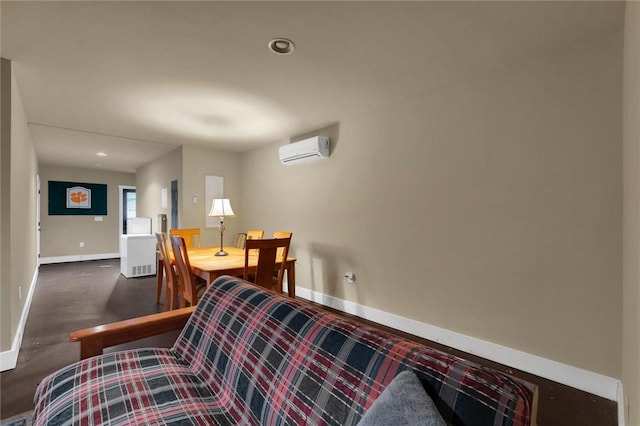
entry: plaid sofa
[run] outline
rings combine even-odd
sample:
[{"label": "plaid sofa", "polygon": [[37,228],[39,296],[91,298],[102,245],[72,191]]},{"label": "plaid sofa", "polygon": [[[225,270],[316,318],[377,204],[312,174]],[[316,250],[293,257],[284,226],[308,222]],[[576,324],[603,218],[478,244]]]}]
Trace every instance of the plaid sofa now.
[{"label": "plaid sofa", "polygon": [[415,372],[447,423],[453,425],[529,425],[533,394],[527,387],[505,375],[464,360],[334,315],[304,303],[262,290],[237,278],[220,277],[206,292],[172,349],[129,350],[86,359],[56,372],[42,381],[35,394],[34,425],[157,424],[198,425],[354,425],[399,372],[409,368]]}]

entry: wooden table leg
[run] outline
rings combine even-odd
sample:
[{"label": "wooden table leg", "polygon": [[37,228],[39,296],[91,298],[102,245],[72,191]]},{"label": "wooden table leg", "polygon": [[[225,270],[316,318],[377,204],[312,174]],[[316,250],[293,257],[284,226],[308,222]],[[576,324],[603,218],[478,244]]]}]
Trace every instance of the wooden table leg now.
[{"label": "wooden table leg", "polygon": [[295,298],[295,261],[290,261],[289,263],[288,261],[287,275],[288,293],[291,298]]}]

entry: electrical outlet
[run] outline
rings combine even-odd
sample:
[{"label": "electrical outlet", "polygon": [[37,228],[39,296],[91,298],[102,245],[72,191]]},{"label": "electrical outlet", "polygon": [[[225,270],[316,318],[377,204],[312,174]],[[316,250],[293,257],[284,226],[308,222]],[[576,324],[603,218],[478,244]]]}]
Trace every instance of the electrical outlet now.
[{"label": "electrical outlet", "polygon": [[356,279],[355,274],[352,272],[346,272],[344,276],[347,280],[348,283],[354,283]]},{"label": "electrical outlet", "polygon": [[85,246],[85,243],[84,242],[80,242],[79,244],[79,248],[80,246],[81,248]]}]

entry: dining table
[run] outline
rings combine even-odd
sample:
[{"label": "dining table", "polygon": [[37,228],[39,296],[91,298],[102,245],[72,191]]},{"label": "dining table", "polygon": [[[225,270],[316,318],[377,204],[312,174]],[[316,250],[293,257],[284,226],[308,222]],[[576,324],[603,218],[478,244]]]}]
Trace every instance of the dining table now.
[{"label": "dining table", "polygon": [[[195,275],[205,280],[208,286],[218,277],[222,275],[242,276],[244,274],[245,250],[240,248],[232,247],[226,247],[222,248],[229,254],[225,256],[217,256],[215,255],[220,249],[220,246],[215,247],[198,247],[188,248],[187,252],[192,271]],[[287,274],[288,293],[290,297],[295,298],[295,266],[296,258],[292,257],[288,257],[285,261],[285,270]],[[257,265],[258,255],[250,254],[248,264],[249,272],[254,272]],[[276,263],[280,266],[280,261]]]}]

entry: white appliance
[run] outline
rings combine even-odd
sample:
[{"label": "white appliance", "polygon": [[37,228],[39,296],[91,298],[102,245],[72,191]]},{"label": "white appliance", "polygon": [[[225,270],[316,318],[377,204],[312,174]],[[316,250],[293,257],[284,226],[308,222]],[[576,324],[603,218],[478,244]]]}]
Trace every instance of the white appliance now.
[{"label": "white appliance", "polygon": [[131,218],[127,219],[127,234],[151,234],[151,218],[146,218],[140,217],[142,218]]},{"label": "white appliance", "polygon": [[120,246],[120,254],[121,272],[126,278],[152,275],[156,275],[156,236],[149,234],[125,234],[121,235]]},{"label": "white appliance", "polygon": [[329,138],[325,136],[315,136],[304,140],[279,147],[279,157],[282,164],[287,165],[296,164],[315,160],[328,158],[330,154],[330,149]]},{"label": "white appliance", "polygon": [[129,218],[127,221],[127,234],[121,235],[120,245],[121,273],[126,277],[136,277],[156,274],[156,237],[151,234],[151,218]]}]

